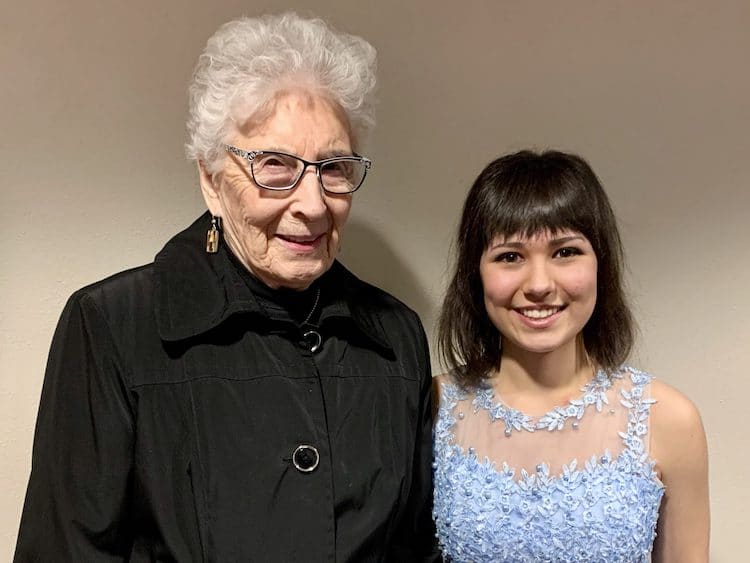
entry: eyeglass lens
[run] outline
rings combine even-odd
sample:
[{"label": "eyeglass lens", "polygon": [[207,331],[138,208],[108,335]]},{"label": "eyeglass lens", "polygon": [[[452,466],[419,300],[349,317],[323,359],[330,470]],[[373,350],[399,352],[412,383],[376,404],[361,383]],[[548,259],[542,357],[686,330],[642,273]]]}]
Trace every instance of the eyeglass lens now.
[{"label": "eyeglass lens", "polygon": [[[258,155],[252,162],[252,172],[255,182],[264,187],[274,189],[288,188],[297,183],[305,168],[304,162],[290,155],[272,153]],[[320,180],[325,190],[335,193],[348,193],[359,187],[366,173],[366,167],[364,163],[355,159],[350,160],[337,160],[326,163],[320,166]]]}]

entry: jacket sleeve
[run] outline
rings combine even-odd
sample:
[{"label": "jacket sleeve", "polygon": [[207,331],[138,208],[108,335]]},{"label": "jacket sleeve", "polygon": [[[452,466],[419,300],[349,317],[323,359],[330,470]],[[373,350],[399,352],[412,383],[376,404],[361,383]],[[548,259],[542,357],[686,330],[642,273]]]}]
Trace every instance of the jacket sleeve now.
[{"label": "jacket sleeve", "polygon": [[111,332],[100,310],[89,296],[79,292],[69,300],[58,324],[53,340],[46,370],[34,439],[31,474],[22,515],[14,561],[70,561],[105,562],[126,560],[130,551],[132,532],[128,517],[128,491],[132,465],[133,427],[132,407]]},{"label": "jacket sleeve", "polygon": [[387,561],[424,563],[442,561],[437,543],[435,526],[432,516],[433,495],[432,484],[432,460],[431,369],[427,339],[421,324],[417,320],[419,330],[420,396],[418,430],[415,442],[413,472],[410,493],[405,512],[396,532]]}]

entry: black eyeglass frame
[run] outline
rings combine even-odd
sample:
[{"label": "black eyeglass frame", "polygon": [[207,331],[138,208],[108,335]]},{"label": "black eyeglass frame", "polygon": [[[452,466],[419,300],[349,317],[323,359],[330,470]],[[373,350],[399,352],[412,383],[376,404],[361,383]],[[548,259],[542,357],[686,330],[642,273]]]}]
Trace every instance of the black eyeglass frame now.
[{"label": "black eyeglass frame", "polygon": [[[272,191],[288,191],[294,189],[300,182],[308,166],[314,166],[316,170],[316,174],[319,184],[324,192],[333,195],[345,195],[353,193],[359,189],[363,184],[368,172],[372,166],[372,161],[366,157],[355,154],[348,156],[338,156],[324,159],[317,161],[308,161],[296,155],[280,151],[262,150],[252,150],[248,151],[231,145],[225,145],[225,149],[231,153],[246,160],[249,164],[249,170],[254,183],[260,188]],[[295,182],[291,185],[287,187],[275,187],[264,185],[256,180],[252,164],[255,158],[262,155],[279,155],[289,157],[299,161],[303,163],[303,168]],[[364,165],[364,172],[358,185],[345,192],[331,191],[324,186],[321,176],[321,168],[326,165],[335,162],[357,162]]]}]

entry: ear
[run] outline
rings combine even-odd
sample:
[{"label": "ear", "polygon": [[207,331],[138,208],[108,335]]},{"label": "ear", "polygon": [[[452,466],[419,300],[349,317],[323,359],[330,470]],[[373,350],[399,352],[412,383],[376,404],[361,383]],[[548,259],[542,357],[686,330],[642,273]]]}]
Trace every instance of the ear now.
[{"label": "ear", "polygon": [[217,174],[210,174],[202,161],[198,161],[197,165],[201,190],[208,209],[213,216],[222,216],[222,208],[218,190],[219,179]]}]

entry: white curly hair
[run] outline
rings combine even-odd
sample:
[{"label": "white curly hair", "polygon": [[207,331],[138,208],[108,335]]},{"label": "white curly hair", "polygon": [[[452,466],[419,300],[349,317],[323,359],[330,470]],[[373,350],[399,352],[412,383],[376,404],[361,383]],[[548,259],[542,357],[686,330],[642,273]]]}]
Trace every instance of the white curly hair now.
[{"label": "white curly hair", "polygon": [[334,30],[321,19],[303,19],[293,12],[252,18],[244,17],[223,24],[209,40],[195,68],[189,90],[188,140],[186,150],[188,158],[202,163],[211,175],[219,170],[224,156],[224,145],[238,126],[264,109],[279,91],[295,86],[325,95],[342,109],[348,120],[355,151],[374,125],[374,90],[376,82],[376,52],[373,46],[361,38]]}]

